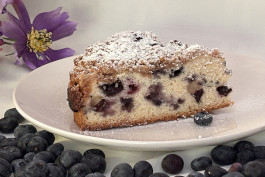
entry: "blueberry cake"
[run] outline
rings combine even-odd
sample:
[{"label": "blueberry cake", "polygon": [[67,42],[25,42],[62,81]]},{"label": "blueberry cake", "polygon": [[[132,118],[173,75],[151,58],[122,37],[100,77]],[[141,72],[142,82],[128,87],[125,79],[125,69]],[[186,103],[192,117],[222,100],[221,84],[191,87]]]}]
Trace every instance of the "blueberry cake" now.
[{"label": "blueberry cake", "polygon": [[225,59],[221,52],[217,49],[208,49],[199,45],[191,45],[183,44],[176,40],[172,40],[167,43],[161,42],[153,32],[139,32],[126,31],[115,34],[104,41],[91,45],[86,49],[85,54],[77,57],[74,61],[74,67],[70,74],[70,81],[68,87],[68,99],[69,105],[74,113],[74,120],[81,130],[101,130],[116,127],[123,127],[153,123],[159,121],[168,121],[188,117],[202,111],[210,111],[226,107],[232,105],[233,101],[230,100],[229,95],[232,89],[226,84],[231,75],[231,70],[227,69]]}]

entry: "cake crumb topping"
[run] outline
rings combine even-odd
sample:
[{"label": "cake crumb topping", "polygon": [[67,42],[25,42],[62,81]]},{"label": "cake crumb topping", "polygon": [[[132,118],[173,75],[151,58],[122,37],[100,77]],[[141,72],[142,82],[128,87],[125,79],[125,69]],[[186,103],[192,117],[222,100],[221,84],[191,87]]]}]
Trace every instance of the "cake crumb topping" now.
[{"label": "cake crumb topping", "polygon": [[85,54],[78,57],[75,61],[75,65],[74,72],[81,72],[85,71],[88,74],[97,73],[97,75],[111,75],[127,71],[132,72],[139,72],[145,74],[149,74],[158,69],[181,65],[199,56],[205,55],[219,58],[223,58],[222,54],[216,49],[212,49],[210,50],[197,44],[188,46],[187,44],[183,44],[176,40],[172,40],[167,43],[161,42],[153,32],[143,32],[139,31],[135,32],[131,31],[126,31],[124,32],[116,33],[105,41],[96,43],[87,47]]}]

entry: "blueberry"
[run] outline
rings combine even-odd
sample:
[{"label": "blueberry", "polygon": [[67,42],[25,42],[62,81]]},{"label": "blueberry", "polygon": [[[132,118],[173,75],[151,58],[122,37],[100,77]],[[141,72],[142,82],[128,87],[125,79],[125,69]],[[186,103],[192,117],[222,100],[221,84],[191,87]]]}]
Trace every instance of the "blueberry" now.
[{"label": "blueberry", "polygon": [[47,176],[48,177],[66,177],[67,173],[66,169],[62,166],[58,164],[54,163],[48,163],[47,166],[49,170],[49,172]]},{"label": "blueberry", "polygon": [[21,150],[17,147],[13,146],[8,146],[6,147],[1,147],[0,150],[0,158],[2,158],[8,161],[8,162],[12,162],[14,159],[18,159],[22,158],[22,154]]},{"label": "blueberry", "polygon": [[30,162],[26,165],[25,169],[26,173],[26,177],[46,177],[49,172],[49,170],[47,166],[46,162],[45,162],[41,160],[34,160]]},{"label": "blueberry", "polygon": [[253,153],[256,159],[265,159],[265,146],[257,146],[253,148]]},{"label": "blueberry", "polygon": [[199,171],[204,170],[208,167],[212,165],[212,161],[209,157],[203,156],[198,158],[197,158],[192,161],[191,164],[191,168],[195,171]]},{"label": "blueberry", "polygon": [[2,158],[0,158],[0,176],[3,177],[9,177],[11,175],[12,171],[12,169],[10,163],[6,160]]},{"label": "blueberry", "polygon": [[175,154],[169,154],[163,158],[162,161],[161,165],[164,171],[171,174],[176,174],[182,171],[184,164],[184,163],[183,159],[179,156]]},{"label": "blueberry", "polygon": [[243,166],[242,174],[246,177],[264,177],[265,175],[265,166],[261,163],[256,161],[252,161],[247,163]]},{"label": "blueberry", "polygon": [[0,131],[3,133],[13,133],[15,128],[19,125],[19,122],[17,121],[18,120],[12,117],[5,117],[1,119],[0,120]]},{"label": "blueberry", "polygon": [[213,119],[212,115],[206,112],[201,112],[194,115],[194,122],[198,125],[202,126],[206,126],[210,124],[212,124],[210,123],[214,120]]},{"label": "blueberry", "polygon": [[136,93],[139,89],[139,88],[140,87],[135,84],[129,84],[128,87],[128,91],[127,92],[128,94],[132,94]]},{"label": "blueberry", "polygon": [[132,168],[129,164],[125,163],[121,163],[117,165],[116,165],[111,172],[111,177],[134,177],[134,172]]},{"label": "blueberry", "polygon": [[81,163],[83,163],[89,166],[92,173],[97,172],[103,173],[105,171],[106,167],[106,163],[105,159],[101,156],[96,154],[87,154],[83,156],[81,160]]},{"label": "blueberry", "polygon": [[149,91],[149,93],[146,97],[145,95],[145,99],[147,99],[147,100],[152,102],[154,105],[159,106],[162,104],[164,95],[163,96],[162,89],[163,88],[161,83],[158,83],[156,84],[151,85],[148,89]]},{"label": "blueberry", "polygon": [[8,138],[4,139],[0,144],[0,147],[13,146],[17,146],[17,139],[15,138]]},{"label": "blueberry", "polygon": [[155,173],[154,173],[148,177],[169,177],[167,174],[159,172]]},{"label": "blueberry", "polygon": [[253,152],[247,149],[245,149],[243,150],[238,153],[237,154],[237,162],[241,163],[243,165],[250,161],[251,161],[255,160],[255,156],[254,156]]},{"label": "blueberry", "polygon": [[160,75],[164,75],[168,73],[164,70],[162,69],[158,70],[156,70],[152,72],[153,76],[156,78],[160,78]]},{"label": "blueberry", "polygon": [[189,173],[187,177],[203,177],[205,176],[201,173],[196,171],[194,172]]},{"label": "blueberry", "polygon": [[2,135],[0,135],[0,144],[5,138],[6,140],[6,136]]},{"label": "blueberry", "polygon": [[195,99],[198,104],[201,100],[202,95],[204,94],[204,90],[202,89],[198,89],[200,90],[195,91],[192,95]]},{"label": "blueberry", "polygon": [[74,165],[68,170],[68,177],[84,177],[88,174],[91,173],[90,167],[87,165],[82,163],[78,163]]},{"label": "blueberry", "polygon": [[36,136],[34,133],[28,133],[24,135],[18,139],[17,143],[17,147],[19,147],[22,151],[23,153],[28,152],[29,152],[27,146],[28,143],[31,139],[32,138]]},{"label": "blueberry", "polygon": [[234,149],[238,151],[236,152],[240,152],[245,149],[250,150],[252,151],[255,146],[254,145],[254,144],[248,141],[242,140],[243,141],[239,141],[234,145]]},{"label": "blueberry", "polygon": [[233,89],[226,87],[228,86],[218,86],[220,87],[216,87],[218,88],[216,89],[219,94],[223,96],[227,96],[232,90]]},{"label": "blueberry", "polygon": [[23,159],[16,159],[11,162],[11,167],[13,172],[17,171],[19,169],[24,169],[27,164],[27,162]]},{"label": "blueberry", "polygon": [[36,154],[35,152],[29,152],[25,154],[23,158],[27,163],[33,160],[33,159]]},{"label": "blueberry", "polygon": [[44,138],[37,136],[32,137],[28,142],[27,145],[28,152],[34,152],[38,153],[39,152],[44,151],[46,150],[48,146],[47,142]]},{"label": "blueberry", "polygon": [[25,120],[23,116],[18,112],[16,108],[10,108],[12,109],[8,109],[4,114],[4,117],[13,117],[17,119],[19,123],[23,122]]},{"label": "blueberry", "polygon": [[151,164],[149,162],[145,161],[140,161],[136,163],[133,168],[134,172],[134,177],[149,177],[152,173],[153,175],[153,168]]},{"label": "blueberry", "polygon": [[177,70],[171,70],[170,74],[169,75],[170,78],[176,77],[180,75],[183,71],[184,67],[183,66],[181,67]]},{"label": "blueberry", "polygon": [[206,169],[204,173],[205,177],[221,177],[229,172],[226,171],[226,170],[216,165],[213,165],[207,168]]},{"label": "blueberry", "polygon": [[123,85],[122,83],[119,79],[114,82],[115,83],[109,84],[104,84],[101,86],[100,87],[100,88],[106,96],[114,96],[121,92],[123,89]]},{"label": "blueberry", "polygon": [[46,149],[46,151],[51,152],[54,156],[56,159],[60,154],[61,156],[62,151],[63,153],[64,147],[61,143],[55,143],[51,145]]},{"label": "blueberry", "polygon": [[33,125],[29,124],[24,124],[26,125],[19,125],[19,126],[15,128],[14,132],[14,136],[18,139],[24,135],[28,133],[33,133],[37,132],[37,130]]},{"label": "blueberry", "polygon": [[237,161],[236,160],[237,151],[233,148],[229,146],[221,145],[219,145],[217,146],[211,150],[211,157],[214,162],[220,165],[228,165],[232,164]]},{"label": "blueberry", "polygon": [[35,133],[36,135],[41,137],[45,139],[47,141],[48,145],[49,146],[53,144],[55,140],[55,138],[54,134],[51,133],[45,130],[40,130],[42,131],[39,131]]},{"label": "blueberry", "polygon": [[228,172],[241,172],[243,168],[242,164],[237,162],[235,163],[233,163],[228,170]]},{"label": "blueberry", "polygon": [[98,172],[94,172],[96,173],[91,173],[85,176],[86,177],[106,177],[106,176]]},{"label": "blueberry", "polygon": [[66,150],[64,151],[63,151],[61,155],[59,157],[59,162],[64,168],[68,169],[75,164],[80,162],[82,157],[82,155],[79,151],[73,150]]},{"label": "blueberry", "polygon": [[239,172],[229,172],[223,176],[221,177],[245,177]]},{"label": "blueberry", "polygon": [[134,105],[133,103],[133,99],[131,98],[120,98],[120,101],[122,105],[121,109],[124,110],[128,111],[126,112],[131,112],[132,109]]},{"label": "blueberry", "polygon": [[46,162],[47,163],[53,163],[55,161],[55,157],[54,156],[51,152],[46,151],[42,151],[38,153],[33,157],[33,160],[42,160]]},{"label": "blueberry", "polygon": [[25,169],[18,169],[18,170],[14,172],[14,177],[27,177],[26,174],[26,173]]},{"label": "blueberry", "polygon": [[102,156],[104,159],[105,157],[105,153],[100,149],[90,149],[86,150],[83,154],[84,156],[88,154],[94,154]]},{"label": "blueberry", "polygon": [[110,108],[112,104],[113,103],[107,100],[103,99],[101,101],[94,106],[94,110],[97,112],[106,112],[109,108],[110,110]]}]

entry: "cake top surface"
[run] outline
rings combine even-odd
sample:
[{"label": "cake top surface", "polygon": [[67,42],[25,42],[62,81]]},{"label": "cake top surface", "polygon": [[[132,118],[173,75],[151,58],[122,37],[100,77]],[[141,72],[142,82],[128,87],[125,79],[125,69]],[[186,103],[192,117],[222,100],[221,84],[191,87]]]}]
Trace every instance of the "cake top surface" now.
[{"label": "cake top surface", "polygon": [[97,73],[100,75],[107,75],[124,72],[125,71],[134,71],[144,73],[151,73],[156,70],[180,65],[199,56],[203,55],[216,57],[219,58],[224,56],[216,49],[212,49],[210,50],[197,44],[188,46],[187,44],[183,44],[176,40],[172,40],[167,43],[161,42],[155,34],[151,32],[131,31],[126,31],[124,32],[117,33],[102,42],[98,42],[88,47],[85,54],[78,57],[75,61],[75,66],[74,71],[77,72],[85,71],[90,74]]}]

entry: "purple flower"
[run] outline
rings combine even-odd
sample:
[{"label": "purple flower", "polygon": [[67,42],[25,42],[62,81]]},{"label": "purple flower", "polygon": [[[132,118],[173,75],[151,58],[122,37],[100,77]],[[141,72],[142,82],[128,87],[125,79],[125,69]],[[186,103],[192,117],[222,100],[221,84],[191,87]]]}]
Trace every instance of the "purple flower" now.
[{"label": "purple flower", "polygon": [[0,0],[0,12],[2,15],[5,11],[6,13],[5,7],[9,4],[11,4],[15,1],[13,0]]},{"label": "purple flower", "polygon": [[[17,59],[21,57],[26,65],[31,69],[34,69],[50,62],[67,57],[71,56],[75,53],[71,48],[66,48],[58,50],[54,50],[50,48],[51,44],[55,41],[68,36],[72,34],[76,29],[77,24],[73,22],[66,20],[69,18],[68,13],[64,12],[61,13],[62,8],[60,7],[53,11],[41,13],[34,18],[32,25],[30,21],[29,15],[22,1],[20,0],[14,0],[13,6],[18,16],[18,19],[9,12],[6,13],[8,19],[5,23],[4,21],[2,26],[3,34],[9,38],[15,40],[14,46]],[[15,63],[21,63],[19,60]]]}]

